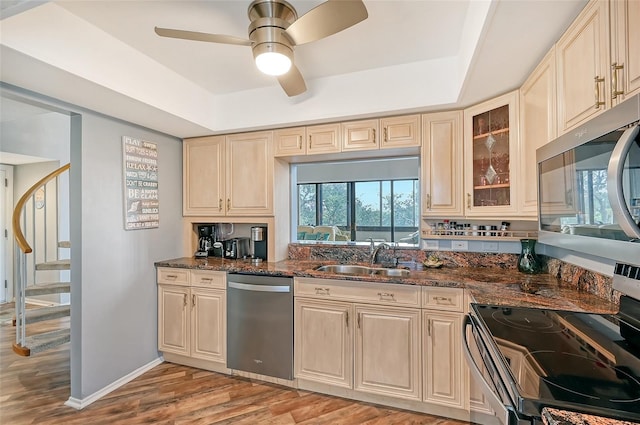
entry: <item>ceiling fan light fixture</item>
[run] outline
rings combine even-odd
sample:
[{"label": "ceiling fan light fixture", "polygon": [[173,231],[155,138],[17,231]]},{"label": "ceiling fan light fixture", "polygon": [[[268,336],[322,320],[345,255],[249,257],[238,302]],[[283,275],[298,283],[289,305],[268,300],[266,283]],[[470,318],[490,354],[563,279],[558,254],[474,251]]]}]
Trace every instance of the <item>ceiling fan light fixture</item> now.
[{"label": "ceiling fan light fixture", "polygon": [[254,47],[254,56],[256,65],[259,70],[265,74],[275,76],[286,74],[290,69],[292,65],[293,53],[291,49],[279,43],[264,43]]}]

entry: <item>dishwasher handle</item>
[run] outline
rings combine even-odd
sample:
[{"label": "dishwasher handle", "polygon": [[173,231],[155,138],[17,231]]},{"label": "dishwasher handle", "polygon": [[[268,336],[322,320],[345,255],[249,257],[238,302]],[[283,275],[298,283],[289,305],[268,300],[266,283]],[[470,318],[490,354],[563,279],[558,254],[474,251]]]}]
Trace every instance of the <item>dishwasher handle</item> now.
[{"label": "dishwasher handle", "polygon": [[287,293],[291,292],[291,285],[258,285],[242,283],[230,281],[229,280],[228,285],[229,288],[248,291],[264,292]]}]

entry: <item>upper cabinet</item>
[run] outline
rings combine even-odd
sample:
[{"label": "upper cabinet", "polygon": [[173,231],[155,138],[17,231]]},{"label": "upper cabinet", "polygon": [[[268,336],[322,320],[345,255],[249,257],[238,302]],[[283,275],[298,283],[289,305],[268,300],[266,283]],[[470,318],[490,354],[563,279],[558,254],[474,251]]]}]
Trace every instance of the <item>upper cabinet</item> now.
[{"label": "upper cabinet", "polygon": [[611,97],[614,105],[628,97],[640,91],[640,2],[636,0],[614,0],[610,1],[611,41]]},{"label": "upper cabinet", "polygon": [[336,153],[341,152],[341,138],[340,125],[338,122],[333,124],[326,124],[306,127],[307,137],[307,147],[306,154],[313,154]]},{"label": "upper cabinet", "polygon": [[380,149],[386,149],[412,147],[417,147],[421,146],[420,129],[420,115],[414,115],[380,118],[380,129],[382,133],[380,143]]},{"label": "upper cabinet", "polygon": [[515,187],[517,166],[513,166],[512,161],[518,161],[518,92],[514,91],[478,105],[469,108],[464,111],[464,163],[465,210],[467,216],[500,217],[518,212]]},{"label": "upper cabinet", "polygon": [[307,150],[306,135],[306,127],[295,127],[293,128],[287,128],[274,131],[274,156],[277,157],[305,155]]},{"label": "upper cabinet", "polygon": [[596,0],[589,3],[558,42],[556,48],[558,76],[558,100],[559,130],[561,134],[599,114],[611,106],[611,100],[609,62],[609,4],[605,1]]},{"label": "upper cabinet", "polygon": [[342,137],[342,151],[352,151],[378,149],[380,145],[378,136],[379,134],[379,120],[375,119],[370,120],[341,123]]},{"label": "upper cabinet", "polygon": [[183,216],[194,216],[225,215],[224,207],[225,191],[225,136],[211,136],[184,140],[183,145]]},{"label": "upper cabinet", "polygon": [[463,155],[462,123],[463,115],[461,111],[437,113],[422,115],[422,123],[423,141],[421,157],[422,216],[456,217],[464,215],[462,199]]},{"label": "upper cabinet", "polygon": [[184,169],[183,192],[183,216],[258,216],[271,215],[273,211],[273,178],[274,164],[272,152],[272,132],[257,132],[223,136],[218,136],[188,139],[183,142],[183,163]]},{"label": "upper cabinet", "polygon": [[537,201],[538,197],[537,184],[537,171],[536,150],[540,147],[554,139],[557,135],[556,86],[555,48],[553,48],[544,58],[520,89],[520,141],[519,186],[518,197],[520,205],[519,210],[523,215],[532,216],[537,216]]}]

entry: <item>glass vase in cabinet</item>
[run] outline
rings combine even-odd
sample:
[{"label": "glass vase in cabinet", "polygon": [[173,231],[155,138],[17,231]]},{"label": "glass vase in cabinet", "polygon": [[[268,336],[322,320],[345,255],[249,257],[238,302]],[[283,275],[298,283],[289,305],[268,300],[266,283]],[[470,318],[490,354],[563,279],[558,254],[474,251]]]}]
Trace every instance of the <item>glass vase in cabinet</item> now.
[{"label": "glass vase in cabinet", "polygon": [[512,92],[465,110],[465,215],[470,216],[502,216],[516,212],[517,207],[514,181],[517,153],[518,129],[517,104],[518,100],[517,92]]}]

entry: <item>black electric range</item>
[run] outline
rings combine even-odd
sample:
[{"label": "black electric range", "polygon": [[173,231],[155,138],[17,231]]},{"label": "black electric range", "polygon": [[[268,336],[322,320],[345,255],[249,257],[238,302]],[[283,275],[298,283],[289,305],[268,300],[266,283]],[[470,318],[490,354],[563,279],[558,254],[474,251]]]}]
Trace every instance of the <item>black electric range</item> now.
[{"label": "black electric range", "polygon": [[496,415],[503,424],[536,424],[540,422],[543,407],[551,407],[640,423],[640,265],[616,264],[612,286],[623,293],[618,314],[607,314],[481,304],[472,304],[470,313],[465,319],[465,327],[470,327],[472,332],[464,336],[465,355],[474,379],[482,388]]}]

